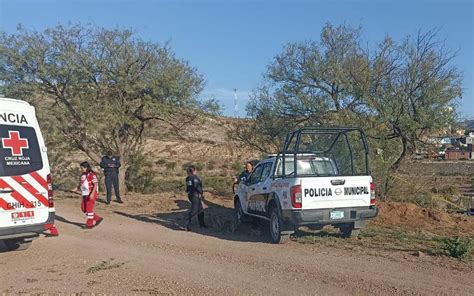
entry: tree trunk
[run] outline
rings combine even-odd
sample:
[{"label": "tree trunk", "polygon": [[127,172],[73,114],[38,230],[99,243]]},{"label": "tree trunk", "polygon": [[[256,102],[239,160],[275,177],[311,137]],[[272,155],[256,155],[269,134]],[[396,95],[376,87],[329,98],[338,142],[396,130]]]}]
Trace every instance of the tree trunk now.
[{"label": "tree trunk", "polygon": [[408,146],[407,140],[405,137],[401,137],[402,145],[402,151],[400,155],[396,161],[391,165],[387,172],[387,175],[384,182],[384,199],[387,195],[391,188],[390,180],[391,181],[390,175],[394,172],[397,171],[400,166],[402,161],[405,157],[407,153],[407,144]]},{"label": "tree trunk", "polygon": [[125,180],[127,165],[122,164],[121,168],[119,170],[119,186],[121,194],[125,195],[128,191],[126,185]]}]

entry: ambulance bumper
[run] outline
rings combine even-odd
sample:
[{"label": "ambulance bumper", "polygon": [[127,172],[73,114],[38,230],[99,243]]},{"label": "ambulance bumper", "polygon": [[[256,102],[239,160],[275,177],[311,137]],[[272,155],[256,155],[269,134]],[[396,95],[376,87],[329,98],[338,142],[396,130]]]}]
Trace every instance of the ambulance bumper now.
[{"label": "ambulance bumper", "polygon": [[47,220],[43,223],[36,224],[23,226],[17,226],[2,228],[0,228],[0,240],[7,239],[18,238],[22,238],[35,237],[44,232],[44,224],[52,223],[54,222],[55,212],[50,212]]}]

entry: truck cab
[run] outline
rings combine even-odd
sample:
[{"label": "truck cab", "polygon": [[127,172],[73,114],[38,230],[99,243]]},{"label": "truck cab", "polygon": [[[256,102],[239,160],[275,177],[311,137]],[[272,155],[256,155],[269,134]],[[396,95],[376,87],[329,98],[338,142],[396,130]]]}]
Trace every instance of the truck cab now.
[{"label": "truck cab", "polygon": [[281,152],[259,162],[247,180],[238,185],[234,199],[236,218],[240,223],[250,216],[269,221],[271,238],[274,243],[281,243],[287,240],[289,236],[298,226],[309,225],[321,228],[326,225],[332,225],[340,229],[344,237],[357,236],[366,220],[376,216],[378,211],[375,205],[375,186],[368,167],[368,145],[363,131],[356,128],[318,128],[302,128],[288,134]]}]

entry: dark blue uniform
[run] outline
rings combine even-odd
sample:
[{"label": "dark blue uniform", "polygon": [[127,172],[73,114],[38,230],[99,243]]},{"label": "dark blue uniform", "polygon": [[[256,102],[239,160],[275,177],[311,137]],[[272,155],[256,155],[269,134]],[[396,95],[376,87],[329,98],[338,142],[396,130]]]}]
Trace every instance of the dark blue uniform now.
[{"label": "dark blue uniform", "polygon": [[120,195],[119,188],[119,169],[121,165],[119,157],[115,156],[110,157],[108,156],[104,156],[101,161],[100,166],[104,171],[105,178],[105,182],[107,194],[107,203],[111,203],[112,187],[114,187],[115,195],[118,202],[122,202]]},{"label": "dark blue uniform", "polygon": [[246,170],[245,170],[239,175],[238,182],[238,183],[243,182],[249,181],[248,180],[251,173]]},{"label": "dark blue uniform", "polygon": [[192,217],[197,215],[200,227],[206,227],[204,220],[204,214],[201,199],[203,192],[202,183],[200,179],[195,175],[191,175],[186,178],[186,191],[188,195],[188,199],[190,200],[191,204],[191,208],[189,212],[188,222],[186,227],[189,229],[191,222]]}]

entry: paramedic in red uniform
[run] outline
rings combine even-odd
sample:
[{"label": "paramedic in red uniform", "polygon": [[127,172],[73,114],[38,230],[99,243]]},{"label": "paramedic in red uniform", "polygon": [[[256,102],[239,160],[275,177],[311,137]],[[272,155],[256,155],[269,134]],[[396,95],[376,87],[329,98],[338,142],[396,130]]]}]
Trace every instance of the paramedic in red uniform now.
[{"label": "paramedic in red uniform", "polygon": [[94,213],[94,205],[96,200],[98,196],[98,181],[96,173],[92,169],[88,162],[82,162],[80,165],[81,175],[79,188],[82,196],[82,200],[81,209],[85,213],[87,217],[86,228],[90,229],[98,225],[102,222],[103,218]]}]

